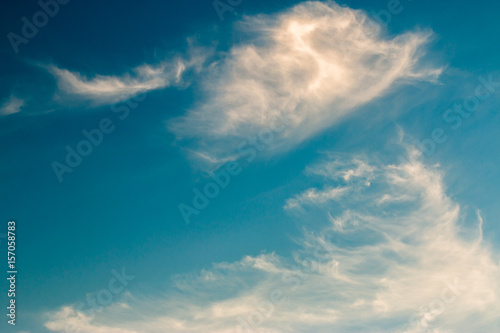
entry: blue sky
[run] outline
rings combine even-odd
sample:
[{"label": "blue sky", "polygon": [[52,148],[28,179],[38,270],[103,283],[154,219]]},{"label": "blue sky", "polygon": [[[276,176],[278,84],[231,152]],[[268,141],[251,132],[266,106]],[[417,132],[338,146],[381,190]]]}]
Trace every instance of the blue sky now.
[{"label": "blue sky", "polygon": [[[283,1],[81,2],[73,0],[59,6],[32,38],[23,37],[23,16],[30,22],[42,7],[35,1],[8,2],[2,11],[0,105],[1,199],[0,220],[17,222],[18,304],[16,327],[1,322],[2,332],[100,332],[104,333],[161,332],[497,332],[500,325],[500,233],[498,195],[500,70],[498,4],[457,1],[452,4],[425,0],[318,2]],[[12,33],[25,42],[12,42]],[[2,290],[2,304],[9,302]]]}]

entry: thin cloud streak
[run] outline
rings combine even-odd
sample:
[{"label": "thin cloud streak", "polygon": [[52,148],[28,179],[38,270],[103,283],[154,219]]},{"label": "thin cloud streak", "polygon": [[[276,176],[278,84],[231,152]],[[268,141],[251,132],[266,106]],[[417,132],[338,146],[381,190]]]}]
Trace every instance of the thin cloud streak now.
[{"label": "thin cloud streak", "polygon": [[183,79],[186,72],[191,70],[200,71],[206,55],[200,50],[192,50],[189,55],[189,59],[184,59],[180,57],[169,60],[165,60],[156,64],[143,64],[133,69],[130,73],[126,73],[120,76],[112,76],[96,75],[90,78],[85,76],[80,73],[57,67],[56,65],[50,65],[46,68],[57,80],[58,87],[63,96],[75,97],[85,100],[89,100],[97,104],[112,104],[138,94],[146,92],[165,88],[171,86],[182,87],[186,85]]}]

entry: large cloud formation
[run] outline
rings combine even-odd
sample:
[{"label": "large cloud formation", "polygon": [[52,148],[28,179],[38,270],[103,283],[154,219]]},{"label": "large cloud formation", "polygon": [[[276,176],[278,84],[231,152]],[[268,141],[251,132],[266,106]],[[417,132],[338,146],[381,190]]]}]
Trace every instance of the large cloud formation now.
[{"label": "large cloud formation", "polygon": [[418,64],[423,53],[423,47],[432,36],[432,31],[417,31],[404,33],[393,38],[386,37],[382,28],[362,11],[340,6],[332,2],[304,2],[282,13],[249,17],[241,24],[241,28],[249,37],[249,41],[233,47],[227,55],[214,65],[204,84],[206,94],[205,100],[184,116],[172,122],[170,128],[178,137],[199,140],[194,150],[209,161],[215,161],[238,158],[237,148],[246,138],[264,135],[272,129],[276,118],[285,117],[287,126],[274,135],[269,151],[276,149],[286,149],[332,125],[358,107],[386,94],[398,83],[414,80],[435,80],[440,73],[440,69],[427,69]]},{"label": "large cloud formation", "polygon": [[[156,333],[167,331],[173,333],[231,333],[267,332],[271,333],[390,332],[483,332],[492,333],[497,332],[500,309],[500,263],[482,239],[482,221],[479,214],[476,223],[464,224],[464,215],[460,205],[447,196],[442,174],[437,168],[423,165],[416,150],[409,149],[409,158],[397,165],[382,165],[361,157],[340,159],[336,156],[308,168],[308,175],[322,177],[325,191],[329,193],[332,188],[343,188],[343,195],[308,196],[298,195],[293,198],[299,205],[286,205],[288,210],[300,209],[305,221],[310,221],[312,216],[324,216],[324,229],[306,233],[293,258],[284,258],[272,253],[246,257],[237,262],[217,264],[197,276],[181,276],[176,279],[176,292],[169,291],[164,297],[145,298],[128,295],[105,309],[94,318],[72,307],[66,307],[53,314],[45,326],[52,331],[63,332],[69,323],[79,332]],[[323,189],[315,189],[317,195]]]}]

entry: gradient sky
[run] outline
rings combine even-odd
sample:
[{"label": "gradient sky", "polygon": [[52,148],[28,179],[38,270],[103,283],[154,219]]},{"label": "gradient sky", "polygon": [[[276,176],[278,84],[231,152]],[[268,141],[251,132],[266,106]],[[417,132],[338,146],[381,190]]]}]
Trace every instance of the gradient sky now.
[{"label": "gradient sky", "polygon": [[[289,1],[220,1],[219,14],[212,1],[121,1],[87,2],[73,0],[59,6],[58,12],[16,51],[8,37],[10,32],[22,36],[23,16],[31,22],[41,7],[36,1],[7,1],[1,12],[0,80],[1,226],[13,219],[17,222],[18,302],[16,327],[0,322],[1,332],[83,332],[121,333],[192,332],[498,332],[500,307],[499,140],[500,54],[500,3],[464,1],[444,2],[426,0],[311,2]],[[192,205],[193,196],[230,164],[241,171],[229,177],[229,184],[186,222],[178,205]],[[75,150],[87,132],[100,127],[104,119],[112,129],[76,167],[58,177],[53,163],[65,164],[68,146]],[[110,281],[123,269],[133,277],[120,292],[110,293]],[[113,295],[109,303],[90,305],[89,301],[99,295]],[[453,282],[462,288],[448,303]],[[283,128],[272,130],[276,118],[285,123]],[[7,305],[4,282],[0,300]],[[5,239],[0,238],[2,251],[6,251]]]}]

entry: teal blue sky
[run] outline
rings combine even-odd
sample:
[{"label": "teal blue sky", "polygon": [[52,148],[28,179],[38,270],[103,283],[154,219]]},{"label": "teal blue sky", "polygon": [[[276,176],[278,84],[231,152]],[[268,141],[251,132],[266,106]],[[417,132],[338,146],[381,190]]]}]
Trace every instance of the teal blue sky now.
[{"label": "teal blue sky", "polygon": [[[499,326],[500,288],[498,284],[500,243],[499,166],[500,37],[500,3],[416,1],[402,0],[387,23],[390,0],[303,3],[298,1],[221,1],[227,10],[219,15],[212,1],[131,1],[83,2],[74,0],[62,5],[34,37],[14,47],[7,34],[22,36],[23,17],[31,18],[42,7],[35,1],[6,2],[1,12],[0,151],[1,156],[0,233],[10,220],[17,221],[18,303],[16,327],[0,322],[1,332],[67,332],[68,322],[86,332],[247,332],[249,303],[259,303],[265,290],[281,285],[271,275],[279,271],[290,271],[313,242],[333,236],[338,244],[334,251],[346,272],[328,275],[320,262],[287,301],[255,325],[270,332],[414,332],[434,328],[442,332],[494,332]],[[410,266],[433,283],[411,285],[397,260],[389,262],[393,251],[408,265],[404,254],[382,246],[386,235],[402,240],[403,226],[417,235],[445,235],[443,239],[429,244],[419,238],[403,243],[422,255]],[[442,284],[436,276],[441,267],[450,282],[459,274],[470,288],[442,311],[406,325],[411,315],[440,295]],[[315,51],[297,59],[283,29],[289,21],[324,30],[309,41]],[[89,317],[87,298],[109,287],[109,281],[124,268],[134,279],[94,316]],[[249,147],[248,138],[266,128],[278,109],[285,113],[290,123],[253,156],[237,150],[239,146]],[[236,163],[237,173],[203,209],[193,206],[194,189],[202,190],[213,178],[208,174],[225,172],[228,163]],[[100,128],[100,143],[73,168],[65,161],[68,151],[87,139],[82,132]],[[357,213],[354,224],[397,216],[400,222],[350,232],[347,226]],[[395,292],[373,282],[382,279],[379,269],[414,292]],[[445,112],[478,93],[484,94],[473,112]],[[353,258],[367,259],[371,244],[384,253],[359,269]],[[357,320],[355,311],[341,312],[356,302],[375,304]],[[353,29],[379,28],[354,42]],[[479,219],[483,223],[480,249],[473,246]],[[325,74],[312,94],[312,73]],[[454,230],[435,228],[446,215]],[[197,212],[185,219],[179,204],[184,204]],[[429,255],[453,260],[425,265]],[[345,49],[352,52],[339,66],[336,58]],[[437,130],[442,141],[425,145]],[[386,191],[395,203],[381,207]],[[406,174],[399,183],[392,173],[395,169]],[[82,319],[75,308],[82,303],[87,311]],[[248,307],[233,315],[217,315],[221,312]],[[345,281],[355,281],[360,290],[353,292]],[[437,184],[445,197],[433,198]],[[0,302],[8,304],[4,283]],[[354,25],[348,31],[341,27],[342,20]],[[102,121],[108,121],[109,134],[102,131]],[[338,170],[344,168],[354,173],[351,178]],[[329,293],[329,288],[339,288],[346,293]],[[332,309],[323,313],[310,304]],[[303,319],[292,325],[290,314]],[[58,173],[56,165],[72,172]],[[0,239],[2,251],[6,251],[5,239]],[[223,281],[215,287],[205,281]],[[464,260],[455,260],[451,251]]]}]

